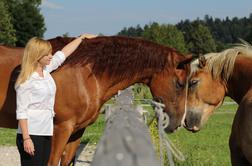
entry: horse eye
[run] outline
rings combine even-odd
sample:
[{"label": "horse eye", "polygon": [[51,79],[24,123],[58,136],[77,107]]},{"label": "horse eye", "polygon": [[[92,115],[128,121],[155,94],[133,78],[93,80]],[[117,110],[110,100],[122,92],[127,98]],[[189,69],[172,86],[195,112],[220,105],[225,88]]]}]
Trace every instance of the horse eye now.
[{"label": "horse eye", "polygon": [[177,89],[181,89],[185,87],[185,84],[178,81],[176,83],[176,87]]},{"label": "horse eye", "polygon": [[200,80],[191,80],[189,83],[189,87],[192,87],[197,85],[199,81]]}]

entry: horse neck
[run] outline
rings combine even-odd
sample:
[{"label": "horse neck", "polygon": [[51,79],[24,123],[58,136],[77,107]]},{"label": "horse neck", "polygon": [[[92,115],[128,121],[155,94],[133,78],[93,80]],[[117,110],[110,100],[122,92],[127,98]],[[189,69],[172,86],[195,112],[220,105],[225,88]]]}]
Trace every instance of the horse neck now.
[{"label": "horse neck", "polygon": [[228,91],[227,95],[231,97],[233,99],[239,104],[240,103],[242,99],[251,88],[252,84],[252,76],[251,78],[252,72],[252,58],[243,56],[237,56],[234,67],[233,73],[229,81],[228,82],[228,86],[227,84]]},{"label": "horse neck", "polygon": [[143,83],[147,85],[148,86],[152,77],[153,72],[147,71],[140,74],[136,74],[133,76],[129,78],[119,78],[121,79],[114,77],[109,77],[107,78],[111,81],[108,82],[110,83],[106,85],[105,92],[106,92],[104,96],[103,100],[106,101],[114,95],[120,90],[122,90],[136,83]]}]

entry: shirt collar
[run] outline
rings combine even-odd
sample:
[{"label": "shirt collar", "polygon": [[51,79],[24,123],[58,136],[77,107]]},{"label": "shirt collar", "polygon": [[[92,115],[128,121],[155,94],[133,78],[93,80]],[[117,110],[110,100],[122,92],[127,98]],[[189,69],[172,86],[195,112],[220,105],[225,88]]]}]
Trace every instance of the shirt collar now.
[{"label": "shirt collar", "polygon": [[44,77],[40,77],[38,73],[35,71],[31,74],[31,77],[35,79],[43,79],[47,78],[48,74],[44,69],[43,72]]}]

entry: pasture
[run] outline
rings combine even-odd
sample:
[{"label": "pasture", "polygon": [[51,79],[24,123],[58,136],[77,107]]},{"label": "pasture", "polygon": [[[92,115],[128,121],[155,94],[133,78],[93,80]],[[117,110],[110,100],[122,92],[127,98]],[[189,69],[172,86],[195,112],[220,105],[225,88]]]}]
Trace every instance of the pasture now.
[{"label": "pasture", "polygon": [[174,134],[170,135],[171,140],[175,143],[178,149],[185,155],[187,160],[184,162],[178,162],[177,165],[182,166],[222,166],[220,165],[226,166],[231,165],[230,158],[230,154],[228,144],[231,127],[235,111],[229,111],[218,111],[214,113],[214,114],[200,132],[196,133],[191,133],[183,129]]},{"label": "pasture", "polygon": [[[210,166],[231,165],[230,160],[230,156],[228,145],[228,141],[230,133],[230,130],[237,105],[227,105],[225,104],[216,111],[213,116],[211,116],[208,122],[200,132],[196,133],[192,133],[182,129],[177,132],[173,134],[169,135],[169,137],[176,146],[186,157],[186,162],[176,162],[176,165],[181,166]],[[96,122],[92,126],[88,127],[82,139],[82,143],[88,143],[96,144],[102,134],[104,126],[104,116],[105,115],[101,114]],[[15,146],[15,140],[16,130],[10,129],[4,129],[0,128],[0,145],[11,146]],[[228,97],[225,101],[231,101]],[[156,132],[152,132],[153,135]],[[155,138],[155,136],[152,137]]]}]

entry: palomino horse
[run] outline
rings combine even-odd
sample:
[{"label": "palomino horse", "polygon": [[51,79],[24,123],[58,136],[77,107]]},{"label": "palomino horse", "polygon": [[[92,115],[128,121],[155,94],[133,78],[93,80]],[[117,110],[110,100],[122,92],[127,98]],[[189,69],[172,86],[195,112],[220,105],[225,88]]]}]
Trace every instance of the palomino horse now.
[{"label": "palomino horse", "polygon": [[230,138],[229,143],[231,154],[232,165],[237,166],[241,166],[252,165],[252,47],[246,43],[245,44],[229,49],[219,53],[210,53],[198,59],[191,64],[191,74],[189,80],[189,87],[185,125],[187,129],[195,132],[199,130],[203,123],[207,121],[208,118],[214,110],[222,104],[225,96],[229,96],[239,104],[239,106],[235,116],[232,128],[232,132]]},{"label": "palomino horse", "polygon": [[[187,77],[189,73],[191,57],[184,56],[173,49],[140,39],[121,37],[97,37],[97,38],[85,40],[79,47],[66,61],[59,69],[52,73],[57,86],[55,109],[56,114],[53,140],[49,164],[50,165],[56,166],[61,158],[61,165],[67,165],[71,160],[80,142],[80,139],[86,127],[94,122],[99,114],[99,110],[103,104],[120,90],[125,88],[135,83],[143,83],[149,86],[154,97],[160,99],[165,105],[165,112],[170,116],[170,123],[166,130],[168,132],[172,132],[180,126],[183,122],[185,106]],[[14,61],[11,55],[0,61],[1,69],[5,68],[1,75],[1,111],[6,111],[2,109],[4,104],[7,111],[15,113],[15,95],[12,87],[8,88],[12,90],[7,93],[9,79],[12,81],[16,80],[10,77],[11,72],[20,61],[22,50],[15,58],[19,60]],[[71,38],[61,38],[50,39],[54,52],[60,49],[73,39]],[[14,117],[8,119],[8,125],[5,125],[6,121],[0,122],[2,126],[11,126],[11,123],[16,124]],[[11,93],[10,98],[5,95],[9,93]],[[12,75],[17,75],[15,69]]]}]

